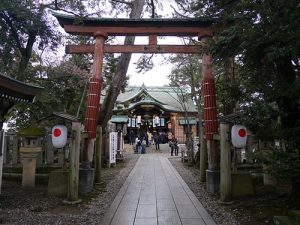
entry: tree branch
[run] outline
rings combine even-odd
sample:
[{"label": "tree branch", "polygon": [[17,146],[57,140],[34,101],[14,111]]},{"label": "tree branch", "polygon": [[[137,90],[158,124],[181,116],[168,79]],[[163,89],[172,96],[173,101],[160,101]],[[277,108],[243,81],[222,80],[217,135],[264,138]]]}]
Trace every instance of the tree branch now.
[{"label": "tree branch", "polygon": [[151,15],[152,13],[151,18],[155,18],[155,7],[154,0],[152,0],[150,1],[151,11],[152,12]]},{"label": "tree branch", "polygon": [[10,19],[4,12],[0,12],[0,15],[5,21],[8,25],[11,30],[11,34],[12,38],[16,41],[17,48],[19,49],[21,53],[25,50],[24,49],[21,44],[18,33],[17,32],[17,31],[13,25],[11,20]]},{"label": "tree branch", "polygon": [[109,0],[112,2],[121,3],[122,4],[126,4],[131,7],[133,4],[134,3],[120,0]]}]

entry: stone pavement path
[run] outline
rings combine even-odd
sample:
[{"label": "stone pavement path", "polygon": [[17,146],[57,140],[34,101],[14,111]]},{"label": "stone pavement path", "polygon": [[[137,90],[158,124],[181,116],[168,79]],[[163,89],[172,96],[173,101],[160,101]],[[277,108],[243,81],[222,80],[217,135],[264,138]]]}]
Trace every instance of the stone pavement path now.
[{"label": "stone pavement path", "polygon": [[164,150],[160,152],[153,151],[152,146],[147,149],[148,153],[141,156],[122,187],[102,221],[101,225],[216,225],[216,224],[174,168],[168,160],[169,154],[162,152],[167,152],[167,145],[161,146]]}]

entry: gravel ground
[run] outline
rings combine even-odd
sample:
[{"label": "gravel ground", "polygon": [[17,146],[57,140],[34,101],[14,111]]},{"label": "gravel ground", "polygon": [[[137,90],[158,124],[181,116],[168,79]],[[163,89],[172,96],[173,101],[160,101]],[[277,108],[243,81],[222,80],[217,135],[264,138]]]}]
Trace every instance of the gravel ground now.
[{"label": "gravel ground", "polygon": [[2,191],[0,198],[0,224],[19,225],[88,225],[99,224],[99,222],[112,202],[129,174],[140,156],[135,154],[126,154],[124,163],[120,163],[117,167],[109,169],[104,169],[102,172],[103,183],[95,187],[93,191],[82,198],[82,203],[72,206],[63,204],[63,198],[55,197],[47,195],[47,186],[43,185],[38,185],[34,190],[30,191],[22,189],[20,182],[3,180]]},{"label": "gravel ground", "polygon": [[[61,203],[64,199],[47,195],[45,185],[39,185],[32,191],[27,191],[21,188],[20,182],[4,180],[0,197],[0,224],[33,225],[56,225],[60,224],[65,225],[89,225],[98,224],[117,194],[122,185],[140,156],[127,152],[124,163],[120,163],[117,167],[109,169],[104,169],[102,173],[103,183],[96,186],[92,192],[82,198],[82,203],[72,206]],[[170,161],[200,201],[219,225],[235,225],[244,224],[237,222],[236,215],[237,209],[228,207],[218,204],[218,197],[207,193],[205,189],[205,184],[199,184],[198,180],[199,174],[198,170],[185,166],[178,158],[172,158]]]},{"label": "gravel ground", "polygon": [[170,158],[169,160],[173,166],[178,172],[189,187],[208,212],[213,218],[218,225],[239,225],[240,223],[238,222],[234,213],[231,209],[218,203],[218,195],[209,194],[206,190],[206,186],[204,183],[200,183],[199,180],[200,175],[198,170],[191,168],[186,167],[182,162],[180,158]]}]

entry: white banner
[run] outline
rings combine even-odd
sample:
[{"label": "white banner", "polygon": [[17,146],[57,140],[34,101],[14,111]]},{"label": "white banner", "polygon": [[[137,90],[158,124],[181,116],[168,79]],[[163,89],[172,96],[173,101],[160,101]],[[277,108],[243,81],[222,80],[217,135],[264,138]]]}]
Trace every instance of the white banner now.
[{"label": "white banner", "polygon": [[136,119],[134,118],[131,119],[132,125],[132,127],[136,127]]},{"label": "white banner", "polygon": [[116,163],[116,158],[117,148],[118,142],[117,144],[118,138],[118,132],[111,132],[110,135],[110,163]]},{"label": "white banner", "polygon": [[163,118],[160,119],[160,124],[161,126],[165,126],[165,119]]},{"label": "white banner", "polygon": [[128,122],[127,127],[131,127],[131,118],[128,118]]}]

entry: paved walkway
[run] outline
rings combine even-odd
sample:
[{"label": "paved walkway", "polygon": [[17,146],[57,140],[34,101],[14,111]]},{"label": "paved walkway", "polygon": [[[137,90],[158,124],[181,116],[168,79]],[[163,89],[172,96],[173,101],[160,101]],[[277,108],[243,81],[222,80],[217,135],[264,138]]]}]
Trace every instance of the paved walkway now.
[{"label": "paved walkway", "polygon": [[162,153],[156,153],[150,150],[148,154],[141,155],[138,161],[123,185],[103,220],[102,225],[216,225],[216,224],[177,172],[173,167],[167,158],[170,154]]}]

